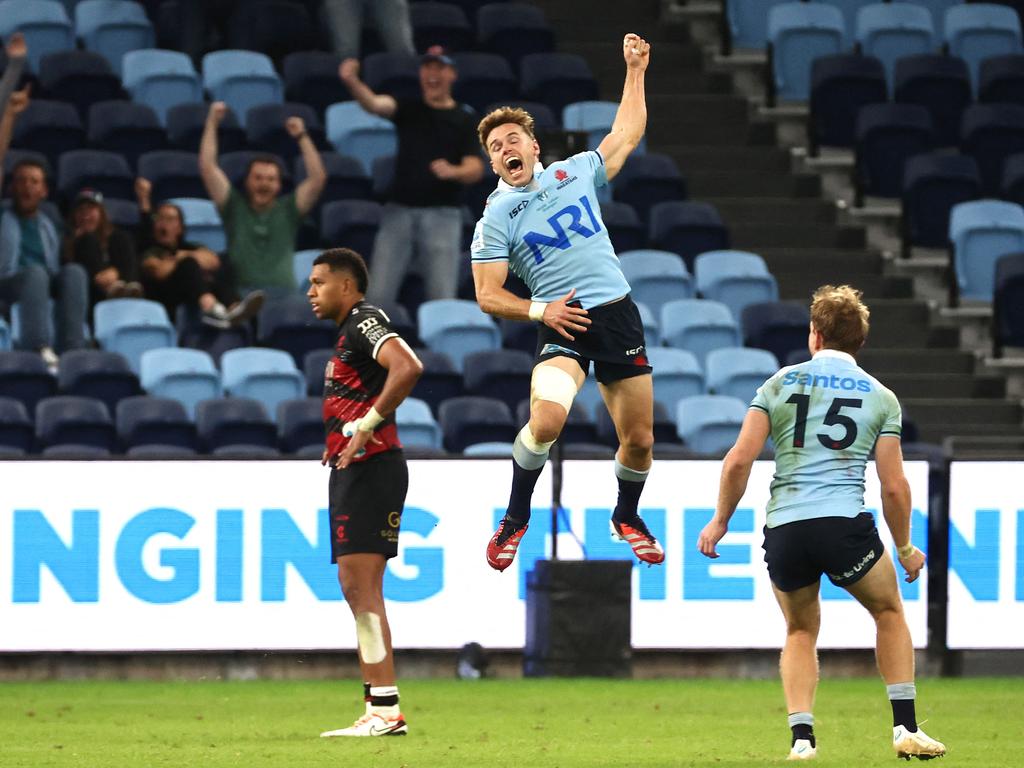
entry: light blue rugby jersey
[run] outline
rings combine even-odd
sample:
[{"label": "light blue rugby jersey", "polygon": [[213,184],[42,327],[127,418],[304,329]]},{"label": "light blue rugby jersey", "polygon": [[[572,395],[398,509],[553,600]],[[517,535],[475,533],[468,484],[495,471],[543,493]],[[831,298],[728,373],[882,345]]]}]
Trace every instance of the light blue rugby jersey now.
[{"label": "light blue rugby jersey", "polygon": [[512,271],[527,284],[535,301],[549,302],[561,298],[573,287],[583,308],[591,308],[622,297],[631,291],[623,274],[600,214],[596,188],[608,184],[604,162],[599,152],[587,151],[555,163],[535,175],[532,183],[524,187],[513,187],[501,182],[488,199],[483,215],[476,225],[471,247],[472,263],[507,261]]},{"label": "light blue rugby jersey", "polygon": [[833,516],[854,517],[864,510],[864,478],[867,459],[880,435],[900,436],[902,416],[898,400],[892,392],[858,366],[852,356],[835,350],[821,350],[808,362],[784,368],[767,380],[757,391],[750,405],[767,413],[771,423],[771,434],[775,447],[776,470],[771,487],[771,499],[767,508],[767,527],[774,527],[794,521]]}]

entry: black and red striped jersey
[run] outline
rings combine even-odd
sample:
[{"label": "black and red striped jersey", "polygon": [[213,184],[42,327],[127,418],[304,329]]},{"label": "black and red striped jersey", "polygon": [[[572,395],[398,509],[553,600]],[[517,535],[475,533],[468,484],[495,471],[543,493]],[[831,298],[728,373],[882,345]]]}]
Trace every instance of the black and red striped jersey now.
[{"label": "black and red striped jersey", "polygon": [[[389,318],[382,310],[364,301],[359,301],[340,325],[334,353],[326,365],[323,404],[327,452],[332,459],[340,454],[348,443],[353,427],[352,423],[363,417],[376,402],[387,378],[387,370],[377,362],[376,357],[385,342],[400,335],[391,327]],[[393,412],[374,430],[374,436],[379,442],[368,441],[363,452],[353,459],[359,461],[382,452],[401,448]]]}]

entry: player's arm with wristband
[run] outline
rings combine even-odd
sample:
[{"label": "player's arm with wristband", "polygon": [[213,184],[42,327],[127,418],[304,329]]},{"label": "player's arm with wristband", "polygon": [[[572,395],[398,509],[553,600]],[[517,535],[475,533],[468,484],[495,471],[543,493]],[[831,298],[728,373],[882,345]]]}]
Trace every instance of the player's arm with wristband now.
[{"label": "player's arm with wristband", "polygon": [[637,146],[645,133],[647,118],[645,94],[645,72],[649,62],[650,44],[636,34],[629,33],[623,39],[623,55],[626,65],[626,76],[622,98],[610,132],[602,141],[598,149],[604,160],[606,177],[609,181],[615,177],[629,155]]},{"label": "player's arm with wristband", "polygon": [[909,484],[904,473],[900,440],[897,436],[883,435],[877,439],[875,451],[876,468],[881,485],[883,515],[893,539],[898,560],[906,572],[906,582],[912,582],[917,579],[925,563],[925,555],[911,543],[911,493]]}]

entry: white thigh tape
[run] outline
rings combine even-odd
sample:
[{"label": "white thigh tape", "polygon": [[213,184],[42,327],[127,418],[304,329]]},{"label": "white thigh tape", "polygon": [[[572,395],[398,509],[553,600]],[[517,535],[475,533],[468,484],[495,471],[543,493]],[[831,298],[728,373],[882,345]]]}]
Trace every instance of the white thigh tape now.
[{"label": "white thigh tape", "polygon": [[553,365],[540,365],[534,368],[531,384],[533,399],[554,402],[563,406],[568,414],[577,393],[577,387],[575,379],[567,372]]}]

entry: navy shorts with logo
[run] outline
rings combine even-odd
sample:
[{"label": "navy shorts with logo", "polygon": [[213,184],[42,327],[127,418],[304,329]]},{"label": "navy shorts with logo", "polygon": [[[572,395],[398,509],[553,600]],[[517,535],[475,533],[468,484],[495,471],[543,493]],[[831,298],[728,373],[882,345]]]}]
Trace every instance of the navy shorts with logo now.
[{"label": "navy shorts with logo", "polygon": [[329,500],[332,550],[331,563],[336,562],[340,556],[358,553],[379,553],[388,558],[397,556],[399,531],[408,485],[408,472],[403,453],[399,450],[390,450],[351,464],[344,470],[332,469],[329,484]]},{"label": "navy shorts with logo", "polygon": [[[537,363],[556,357],[570,357],[578,362],[585,373],[589,373],[590,362],[594,363],[596,379],[603,384],[651,373],[652,369],[647,360],[643,325],[638,309],[629,295],[622,299],[587,310],[591,324],[585,333],[573,332],[576,340],[570,341],[548,326],[540,323],[536,357]],[[581,306],[577,301],[569,306]]]},{"label": "navy shorts with logo", "polygon": [[764,527],[764,557],[772,582],[780,591],[791,592],[819,581],[822,574],[827,575],[832,583],[840,587],[848,587],[860,580],[880,559],[884,550],[873,516],[864,512],[854,517],[828,517],[791,522],[772,528]]}]

